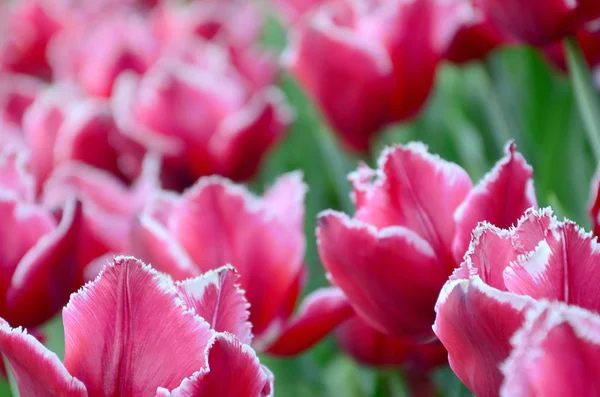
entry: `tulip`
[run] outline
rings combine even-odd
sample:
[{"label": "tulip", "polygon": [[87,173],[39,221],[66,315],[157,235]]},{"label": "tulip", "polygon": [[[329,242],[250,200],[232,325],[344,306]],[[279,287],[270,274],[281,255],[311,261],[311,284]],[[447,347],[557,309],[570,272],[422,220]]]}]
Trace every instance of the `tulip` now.
[{"label": "tulip", "polygon": [[72,296],[69,303],[63,310],[63,320],[65,331],[65,360],[62,364],[58,357],[21,329],[0,324],[0,348],[15,375],[18,387],[22,396],[129,396],[134,397],[157,396],[273,396],[272,374],[261,365],[256,355],[246,343],[250,337],[250,327],[247,321],[247,304],[230,268],[224,268],[178,284],[133,258],[117,257],[98,277]]},{"label": "tulip", "polygon": [[[600,261],[596,239],[581,230],[577,225],[570,221],[560,222],[554,218],[551,210],[528,210],[515,226],[507,230],[497,228],[486,223],[481,225],[474,231],[471,245],[464,261],[443,288],[436,306],[437,315],[434,326],[434,331],[448,351],[450,365],[464,383],[478,396],[497,396],[504,378],[499,366],[512,354],[522,355],[514,351],[510,341],[518,339],[516,331],[531,324],[527,313],[546,301],[567,303],[597,314],[600,310],[600,297],[595,286],[600,281],[598,273],[593,270]],[[521,364],[504,367],[505,374],[509,369]],[[561,317],[552,313],[551,318],[556,319]]]},{"label": "tulip", "polygon": [[590,194],[591,200],[589,208],[589,213],[592,225],[592,231],[595,236],[600,236],[600,173],[597,172],[592,183],[591,190]]},{"label": "tulip", "polygon": [[[332,128],[349,148],[359,151],[366,151],[373,136],[392,123],[407,120],[418,114],[428,97],[434,81],[436,69],[446,50],[461,18],[450,13],[443,14],[437,0],[417,1],[385,1],[381,2],[351,1],[331,1],[309,13],[292,31],[290,44],[284,56],[284,62],[306,92],[313,99]],[[455,8],[447,7],[453,13]]]},{"label": "tulip", "polygon": [[22,120],[25,112],[42,90],[44,85],[41,80],[27,75],[9,73],[0,74],[0,121],[10,125],[19,130],[22,125]]},{"label": "tulip", "polygon": [[157,57],[159,49],[159,43],[152,35],[151,27],[147,18],[127,10],[120,10],[111,13],[104,17],[87,23],[74,24],[66,28],[53,39],[49,46],[48,53],[48,58],[56,79],[76,82],[84,91],[93,96],[110,97],[115,80],[122,71],[129,70],[141,74],[145,72]]},{"label": "tulip", "polygon": [[[576,40],[577,40],[589,67],[593,69],[600,64],[600,31],[596,28],[595,30],[591,29],[581,28],[576,31],[575,36]],[[561,71],[566,72],[568,68],[565,56],[564,46],[561,42],[557,42],[544,48],[544,53],[552,63],[556,67]]]},{"label": "tulip", "polygon": [[256,171],[264,155],[279,139],[290,120],[290,115],[279,91],[273,87],[255,90],[230,62],[226,50],[210,43],[193,41],[172,56],[165,55],[141,78],[132,73],[124,73],[118,78],[113,104],[118,125],[129,136],[150,150],[163,155],[165,172],[163,179],[165,187],[179,190],[188,186],[200,176],[217,174],[240,180],[249,179]]},{"label": "tulip", "polygon": [[28,159],[27,154],[9,147],[3,149],[0,155],[0,209],[3,225],[0,235],[2,274],[0,286],[0,316],[13,325],[36,327],[48,320],[65,304],[72,292],[79,288],[83,281],[83,270],[78,261],[78,244],[82,220],[81,205],[69,199],[62,212],[62,218],[58,224],[49,211],[35,202],[35,181],[27,168]]},{"label": "tulip", "polygon": [[132,230],[131,253],[152,264],[155,268],[172,276],[177,280],[182,280],[229,263],[239,271],[241,285],[251,306],[250,317],[256,339],[253,345],[260,350],[267,350],[276,355],[292,355],[311,346],[352,313],[346,298],[337,288],[326,288],[318,290],[309,295],[294,317],[292,313],[300,294],[305,276],[304,256],[305,240],[303,229],[304,206],[303,200],[306,189],[299,172],[283,175],[261,198],[254,196],[243,188],[219,177],[203,177],[181,195],[161,193],[146,209]]},{"label": "tulip", "polygon": [[139,173],[141,159],[145,150],[122,134],[115,124],[109,105],[105,101],[86,98],[72,85],[65,84],[52,86],[40,94],[26,111],[23,118],[23,131],[26,143],[32,153],[31,168],[41,188],[43,183],[57,166],[72,160],[80,161],[111,172],[123,179],[133,177]]},{"label": "tulip", "polygon": [[428,153],[426,147],[418,142],[404,146],[395,146],[384,151],[379,159],[377,172],[364,165],[349,177],[354,186],[353,196],[357,209],[353,219],[339,212],[329,210],[320,214],[317,232],[319,254],[333,284],[344,291],[359,316],[384,334],[397,338],[423,342],[432,340],[431,325],[435,317],[434,306],[440,290],[465,253],[471,231],[478,222],[485,220],[498,225],[511,226],[526,209],[536,204],[531,178],[532,170],[511,142],[507,147],[505,155],[477,186],[473,187],[470,179],[462,168]]},{"label": "tulip", "polygon": [[559,40],[600,17],[600,3],[594,0],[582,0],[575,2],[559,0],[534,0],[524,3],[518,0],[476,0],[475,4],[497,26],[506,34],[511,36],[518,40],[535,45],[541,46],[550,44],[554,41]]},{"label": "tulip", "polygon": [[46,58],[46,48],[51,39],[62,27],[65,22],[62,18],[60,10],[53,2],[40,0],[27,0],[16,2],[9,2],[5,4],[0,4],[0,70],[4,70],[36,76],[49,80],[51,74]]}]

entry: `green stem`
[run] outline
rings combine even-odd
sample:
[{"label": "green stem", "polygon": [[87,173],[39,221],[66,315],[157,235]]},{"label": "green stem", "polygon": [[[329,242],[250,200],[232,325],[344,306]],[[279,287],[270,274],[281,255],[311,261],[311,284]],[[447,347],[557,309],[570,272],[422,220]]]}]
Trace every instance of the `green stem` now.
[{"label": "green stem", "polygon": [[12,373],[10,365],[8,360],[4,356],[0,354],[2,358],[0,362],[0,364],[3,364],[6,370],[8,383],[11,391],[12,397],[19,397],[20,395],[19,388],[16,381],[14,374]]},{"label": "green stem", "polygon": [[591,73],[588,67],[579,44],[574,37],[569,37],[564,40],[564,46],[572,84],[580,114],[594,154],[596,163],[600,162],[600,107],[597,95],[595,92]]},{"label": "green stem", "polygon": [[512,131],[504,108],[498,90],[495,77],[490,60],[486,60],[482,65],[484,81],[487,87],[488,96],[485,101],[493,127],[495,131],[495,140],[501,154],[506,143],[515,136],[516,131]]}]

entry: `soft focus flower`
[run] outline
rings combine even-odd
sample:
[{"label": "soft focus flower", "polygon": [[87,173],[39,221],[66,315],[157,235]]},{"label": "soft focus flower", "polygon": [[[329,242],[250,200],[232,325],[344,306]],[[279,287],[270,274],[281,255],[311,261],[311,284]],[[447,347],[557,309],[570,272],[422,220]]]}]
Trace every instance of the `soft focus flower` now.
[{"label": "soft focus flower", "polygon": [[375,171],[363,165],[349,177],[354,186],[354,199],[357,209],[353,219],[337,211],[325,211],[320,216],[317,231],[319,253],[333,283],[345,292],[358,314],[371,325],[390,336],[424,342],[432,339],[431,325],[435,317],[434,306],[441,287],[460,261],[466,250],[472,229],[482,220],[505,227],[512,225],[526,209],[536,204],[531,177],[532,170],[511,142],[507,147],[505,155],[477,186],[473,187],[470,179],[462,168],[428,153],[426,147],[418,142],[404,146],[395,146],[384,151],[379,160],[379,169]]},{"label": "soft focus flower", "polygon": [[164,182],[166,187],[180,189],[188,186],[200,176],[217,174],[238,180],[247,179],[255,173],[264,155],[281,136],[290,119],[289,111],[283,101],[281,93],[273,86],[257,88],[231,64],[228,53],[221,47],[205,42],[195,40],[171,54],[162,58],[141,78],[132,73],[123,73],[117,83],[114,99],[114,110],[120,127],[131,137],[149,149],[164,156]]},{"label": "soft focus flower", "polygon": [[224,268],[177,284],[133,258],[117,257],[97,278],[71,297],[69,304],[63,309],[63,320],[65,331],[65,359],[63,364],[58,357],[21,329],[0,324],[0,348],[15,375],[22,396],[55,396],[59,397],[125,395],[133,397],[160,396],[198,397],[203,396],[272,396],[274,392],[271,373],[260,364],[253,350],[245,344],[251,340],[250,326],[247,322],[247,304],[230,268]]},{"label": "soft focus flower", "polygon": [[600,236],[600,172],[598,170],[592,182],[591,186],[591,190],[590,194],[591,200],[589,208],[589,213],[592,225],[592,231],[595,236]]},{"label": "soft focus flower", "polygon": [[86,93],[97,96],[110,97],[114,82],[121,72],[128,70],[138,73],[143,74],[158,56],[159,44],[157,40],[152,34],[152,30],[148,18],[130,10],[115,10],[108,16],[85,23],[73,24],[55,36],[49,46],[48,57],[55,79],[76,82]]},{"label": "soft focus flower", "polygon": [[[310,96],[315,100],[326,119],[347,145],[355,150],[364,151],[368,148],[371,137],[389,124],[409,118],[417,114],[427,99],[434,80],[435,72],[449,39],[442,34],[452,31],[437,14],[434,0],[417,1],[333,2],[320,8],[292,31],[291,43],[284,57],[284,62]],[[454,24],[455,18],[447,18],[448,23]]]},{"label": "soft focus flower", "polygon": [[40,188],[45,180],[49,177],[55,167],[68,161],[80,161],[115,174],[124,179],[132,178],[139,173],[141,160],[144,150],[141,146],[121,134],[114,121],[109,104],[103,100],[88,98],[82,95],[76,87],[68,84],[57,84],[40,93],[34,102],[24,112],[22,127],[25,141],[32,154],[31,161],[31,169],[37,180]]},{"label": "soft focus flower", "polygon": [[17,148],[4,147],[0,153],[0,216],[2,223],[0,230],[0,261],[2,274],[0,278],[0,316],[13,325],[36,327],[48,320],[66,303],[71,293],[80,287],[83,282],[83,269],[78,260],[78,245],[82,220],[81,205],[72,200],[66,202],[59,224],[50,212],[35,202],[35,181],[27,169],[28,155]]},{"label": "soft focus flower", "polygon": [[0,4],[0,71],[4,70],[19,73],[28,74],[46,79],[50,78],[51,74],[46,58],[46,48],[53,35],[61,29],[64,21],[61,21],[61,10],[57,8],[54,1],[34,0],[25,0],[23,1],[10,1],[5,4]]},{"label": "soft focus flower", "polygon": [[518,40],[535,45],[547,45],[566,36],[575,32],[578,28],[582,27],[587,23],[600,18],[600,4],[595,0],[566,1],[562,0],[532,0],[525,2],[518,0],[475,0],[474,4],[497,26],[504,32]]},{"label": "soft focus flower", "polygon": [[[560,362],[553,361],[556,353],[548,350],[548,355],[536,355],[535,349],[550,349],[543,338],[569,338],[563,327],[551,336],[549,330],[563,322],[563,318],[570,318],[563,309],[552,309],[533,324],[528,310],[541,310],[539,305],[546,305],[545,301],[562,302],[596,313],[577,321],[588,325],[587,317],[597,317],[600,309],[600,295],[597,288],[599,273],[594,269],[600,262],[597,240],[570,221],[560,222],[553,217],[551,210],[528,210],[516,226],[508,230],[497,228],[485,223],[477,228],[464,262],[443,288],[436,306],[437,315],[433,329],[448,351],[450,365],[462,381],[478,396],[497,396],[504,378],[507,391],[539,387],[541,368],[577,372],[571,366],[588,360],[572,350],[579,342],[562,339]],[[521,366],[529,366],[535,357],[537,369],[527,375],[513,372]],[[573,383],[573,390],[585,390],[582,383]],[[599,338],[599,334],[590,327],[590,338]],[[504,377],[499,366],[512,354],[511,358],[503,367]],[[529,340],[528,333],[538,335]],[[528,350],[532,355],[523,354],[523,349]],[[505,395],[533,395],[523,393]],[[560,368],[561,363],[569,367]],[[576,308],[566,312],[581,310]]]},{"label": "soft focus flower", "polygon": [[27,109],[34,101],[40,92],[44,89],[44,85],[41,80],[24,74],[4,73],[0,73],[0,124],[10,125],[12,128],[20,130],[24,114]]},{"label": "soft focus flower", "polygon": [[139,217],[139,224],[133,228],[131,253],[152,264],[157,270],[170,274],[177,280],[187,279],[229,262],[239,272],[241,285],[251,306],[250,318],[256,338],[255,345],[262,350],[271,349],[273,354],[290,355],[308,347],[326,334],[341,321],[351,315],[352,311],[344,295],[334,287],[315,291],[304,303],[297,316],[290,317],[299,297],[305,276],[304,256],[305,242],[303,223],[305,186],[299,172],[281,176],[262,198],[255,197],[243,188],[218,177],[204,177],[181,195],[167,194],[159,195],[153,204]]}]

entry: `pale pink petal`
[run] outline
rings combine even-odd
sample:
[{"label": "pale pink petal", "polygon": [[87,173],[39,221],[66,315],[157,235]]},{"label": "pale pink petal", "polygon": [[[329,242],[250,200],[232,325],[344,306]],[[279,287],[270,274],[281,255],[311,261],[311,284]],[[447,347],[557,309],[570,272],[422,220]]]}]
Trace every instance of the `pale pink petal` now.
[{"label": "pale pink petal", "polygon": [[169,223],[169,229],[197,266],[203,271],[217,268],[226,264],[230,264],[237,269],[241,277],[241,284],[251,305],[251,321],[256,335],[262,333],[278,313],[290,289],[302,268],[305,245],[304,235],[302,229],[290,228],[286,219],[282,219],[276,211],[272,210],[259,198],[252,195],[243,188],[219,177],[208,177],[201,179],[192,187],[185,192],[175,207]]},{"label": "pale pink petal", "polygon": [[513,336],[511,341],[514,348],[510,356],[501,368],[505,378],[499,394],[504,397],[515,396],[595,396],[600,389],[600,316],[584,310],[560,304],[548,304],[528,312],[526,325]]},{"label": "pale pink petal", "polygon": [[175,284],[179,295],[186,305],[207,321],[216,332],[227,332],[232,334],[243,343],[250,344],[252,339],[251,325],[248,320],[249,316],[249,305],[244,295],[244,291],[239,288],[239,275],[233,267],[227,266],[207,272],[194,279],[189,279]]},{"label": "pale pink petal", "polygon": [[431,326],[435,316],[433,308],[440,289],[450,274],[436,256],[431,246],[414,232],[403,227],[389,227],[377,231],[373,226],[357,221],[353,221],[343,214],[331,211],[320,214],[317,234],[320,257],[334,284],[340,287],[348,297],[356,311],[374,326],[392,336],[425,339],[432,338]]},{"label": "pale pink petal", "polygon": [[181,381],[205,366],[205,351],[210,341],[212,332],[207,323],[182,304],[171,280],[159,274],[136,259],[129,257],[116,257],[114,264],[107,265],[97,279],[72,297],[70,302],[63,311],[63,320],[65,328],[65,365],[69,372],[85,383],[91,396],[120,395],[143,397],[153,395],[159,387],[171,389],[179,385]]},{"label": "pale pink petal", "polygon": [[300,171],[295,171],[280,176],[268,190],[264,194],[265,206],[269,208],[272,212],[278,213],[281,218],[289,221],[291,227],[302,230],[304,225],[304,201],[308,188],[307,184],[303,182],[303,173]]},{"label": "pale pink petal", "polygon": [[443,288],[436,306],[437,315],[433,328],[435,333],[448,351],[449,365],[466,386],[478,397],[497,396],[503,378],[498,367],[509,355],[511,350],[510,337],[522,326],[527,308],[536,303],[533,299],[497,290],[485,284],[477,276],[469,280],[450,280]]},{"label": "pale pink petal", "polygon": [[26,110],[34,101],[39,92],[43,89],[44,85],[42,81],[29,75],[8,73],[3,71],[0,77],[0,119],[17,127],[21,126],[23,116]]},{"label": "pale pink petal", "polygon": [[230,334],[218,334],[209,349],[208,354],[208,368],[196,374],[191,378],[183,381],[182,385],[171,392],[171,397],[223,397],[238,396],[269,397],[274,395],[273,380],[269,371],[262,367],[255,353],[249,346],[242,343]]},{"label": "pale pink petal", "polygon": [[471,189],[471,180],[465,171],[457,165],[446,161],[427,152],[427,147],[419,143],[411,143],[406,146],[396,146],[387,149],[380,155],[378,177],[369,187],[364,180],[361,185],[364,199],[357,202],[356,218],[374,225],[379,229],[390,226],[403,226],[413,231],[428,242],[449,272],[455,267],[451,249],[456,230],[453,214],[466,197]]},{"label": "pale pink petal", "polygon": [[266,349],[268,353],[280,356],[290,356],[298,354],[308,349],[318,342],[345,320],[355,313],[341,289],[334,287],[318,289],[307,296],[300,306],[297,314],[286,323],[281,333],[275,342]]},{"label": "pale pink petal", "polygon": [[36,339],[19,328],[13,329],[3,323],[0,327],[0,352],[7,360],[15,377],[21,397],[87,397],[88,393],[84,384],[72,376],[68,372],[55,354],[47,349]]},{"label": "pale pink petal", "polygon": [[516,145],[512,141],[505,147],[505,155],[469,194],[463,203],[459,206],[454,215],[456,223],[456,235],[453,246],[454,255],[457,261],[461,259],[467,250],[471,239],[472,232],[479,222],[485,221],[500,228],[508,228],[514,225],[527,209],[537,206],[532,177],[533,169],[526,162],[522,155],[516,151]]},{"label": "pale pink petal", "polygon": [[29,156],[25,150],[16,146],[5,146],[0,153],[0,190],[5,194],[12,195],[20,201],[31,203],[35,200],[35,180],[28,170]]},{"label": "pale pink petal", "polygon": [[[9,287],[6,293],[6,311],[5,318],[11,323],[31,327],[37,326],[50,319],[68,302],[69,296],[83,284],[83,266],[78,260],[78,246],[83,217],[81,203],[72,200],[65,206],[60,224],[53,230],[42,235],[20,260],[15,270]],[[35,211],[16,212],[26,220],[33,220],[36,215]]]}]

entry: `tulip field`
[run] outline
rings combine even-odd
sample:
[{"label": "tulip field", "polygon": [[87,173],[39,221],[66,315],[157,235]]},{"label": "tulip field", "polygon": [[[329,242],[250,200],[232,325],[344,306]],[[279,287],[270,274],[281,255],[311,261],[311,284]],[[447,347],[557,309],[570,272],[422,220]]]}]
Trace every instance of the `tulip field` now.
[{"label": "tulip field", "polygon": [[307,397],[481,397],[600,396],[600,115],[600,1],[589,0],[0,0],[0,397]]}]

